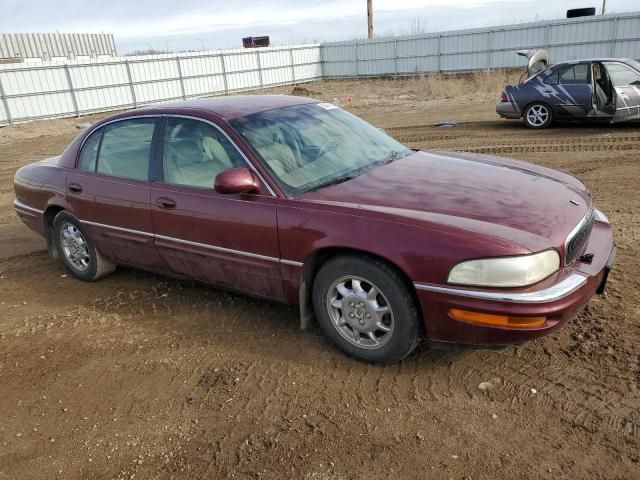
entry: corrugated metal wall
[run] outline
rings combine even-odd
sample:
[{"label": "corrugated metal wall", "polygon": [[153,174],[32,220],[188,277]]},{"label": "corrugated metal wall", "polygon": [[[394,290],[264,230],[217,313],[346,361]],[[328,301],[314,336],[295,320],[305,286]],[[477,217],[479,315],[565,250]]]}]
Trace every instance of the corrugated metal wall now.
[{"label": "corrugated metal wall", "polygon": [[545,21],[515,25],[368,40],[328,43],[322,45],[323,69],[324,77],[345,77],[374,75],[402,75],[433,72],[450,72],[523,66],[523,59],[515,54],[515,50],[544,48],[549,50],[550,60],[554,62],[591,57],[621,57],[640,58],[640,12],[624,14],[597,16],[566,20]]},{"label": "corrugated metal wall", "polygon": [[95,58],[99,56],[115,56],[116,52],[113,34],[72,34],[50,33],[24,33],[20,34],[0,33],[0,59],[33,58],[47,60],[58,58],[74,59],[78,57],[86,57]]},{"label": "corrugated metal wall", "polygon": [[0,124],[50,117],[78,115],[138,106],[153,103],[202,96],[221,95],[239,91],[307,81],[321,78],[320,44],[190,53],[186,54],[120,58],[82,62],[48,63],[28,66],[0,65]]},{"label": "corrugated metal wall", "polygon": [[624,14],[530,23],[518,25],[371,40],[250,49],[242,49],[147,57],[115,58],[111,60],[57,63],[49,62],[35,66],[0,65],[0,124],[58,116],[69,116],[184,98],[226,94],[239,91],[324,78],[463,71],[523,66],[523,59],[515,54],[515,50],[531,48],[548,48],[552,62],[589,57],[623,57],[640,58],[640,12]]}]

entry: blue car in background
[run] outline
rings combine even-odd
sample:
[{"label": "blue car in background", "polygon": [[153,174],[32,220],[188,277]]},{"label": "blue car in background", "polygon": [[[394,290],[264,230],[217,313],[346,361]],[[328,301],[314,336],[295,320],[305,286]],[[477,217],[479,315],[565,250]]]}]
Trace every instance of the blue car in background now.
[{"label": "blue car in background", "polygon": [[548,53],[544,50],[524,50],[516,53],[528,59],[527,70],[518,85],[507,85],[504,89],[495,110],[503,118],[518,119],[522,118],[527,128],[542,129],[548,127],[555,121],[598,121],[611,123],[640,119],[640,62],[631,59],[605,58],[567,61],[548,67]]}]

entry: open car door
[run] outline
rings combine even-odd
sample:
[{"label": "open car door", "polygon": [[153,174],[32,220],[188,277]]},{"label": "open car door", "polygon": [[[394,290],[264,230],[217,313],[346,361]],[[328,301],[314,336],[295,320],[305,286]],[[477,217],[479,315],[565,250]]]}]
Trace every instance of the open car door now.
[{"label": "open car door", "polygon": [[606,69],[615,93],[615,113],[612,122],[640,119],[640,72],[621,62],[603,62]]},{"label": "open car door", "polygon": [[516,52],[517,54],[526,58],[527,60],[527,66],[526,77],[527,79],[545,70],[548,66],[548,54],[547,50],[521,50]]}]

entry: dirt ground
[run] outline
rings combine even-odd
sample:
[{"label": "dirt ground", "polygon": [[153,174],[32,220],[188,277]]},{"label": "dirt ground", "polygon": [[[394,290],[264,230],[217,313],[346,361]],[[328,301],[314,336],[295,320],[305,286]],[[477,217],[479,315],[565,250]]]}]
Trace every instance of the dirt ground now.
[{"label": "dirt ground", "polygon": [[[582,180],[613,224],[619,254],[605,296],[594,298],[578,318],[550,337],[499,351],[423,345],[403,364],[383,367],[358,363],[337,352],[315,328],[300,332],[295,308],[123,268],[103,281],[88,284],[73,280],[60,263],[47,256],[44,241],[26,229],[13,212],[12,176],[19,166],[59,153],[78,132],[77,124],[97,119],[58,119],[0,128],[0,469],[0,479],[27,478],[50,479],[248,478],[324,480],[379,479],[513,479],[517,478],[640,479],[640,261],[639,124],[608,126],[560,126],[543,132],[527,131],[520,122],[497,119],[493,104],[501,83],[494,83],[467,96],[453,81],[410,80],[321,82],[299,86],[295,91],[344,105],[351,96],[351,110],[412,147],[485,152],[528,160],[568,172]],[[432,126],[440,120],[458,121],[453,129]]]}]

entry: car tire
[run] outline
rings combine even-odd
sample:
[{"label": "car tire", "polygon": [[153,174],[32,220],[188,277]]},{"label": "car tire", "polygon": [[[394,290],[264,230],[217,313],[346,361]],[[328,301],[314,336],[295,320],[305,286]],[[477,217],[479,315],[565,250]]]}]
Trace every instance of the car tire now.
[{"label": "car tire", "polygon": [[327,337],[340,349],[348,355],[361,361],[386,364],[400,362],[417,346],[422,334],[422,321],[415,297],[406,280],[397,270],[381,260],[362,255],[343,255],[331,259],[322,265],[314,280],[313,287],[313,302],[316,318]]},{"label": "car tire", "polygon": [[527,106],[523,114],[523,119],[526,126],[532,129],[543,129],[549,127],[553,122],[553,111],[547,104],[540,102],[535,102]]},{"label": "car tire", "polygon": [[102,256],[96,249],[80,223],[77,219],[67,212],[61,211],[54,219],[52,229],[52,237],[57,253],[73,276],[80,280],[89,282],[103,278],[113,272],[116,268],[114,264]]}]

